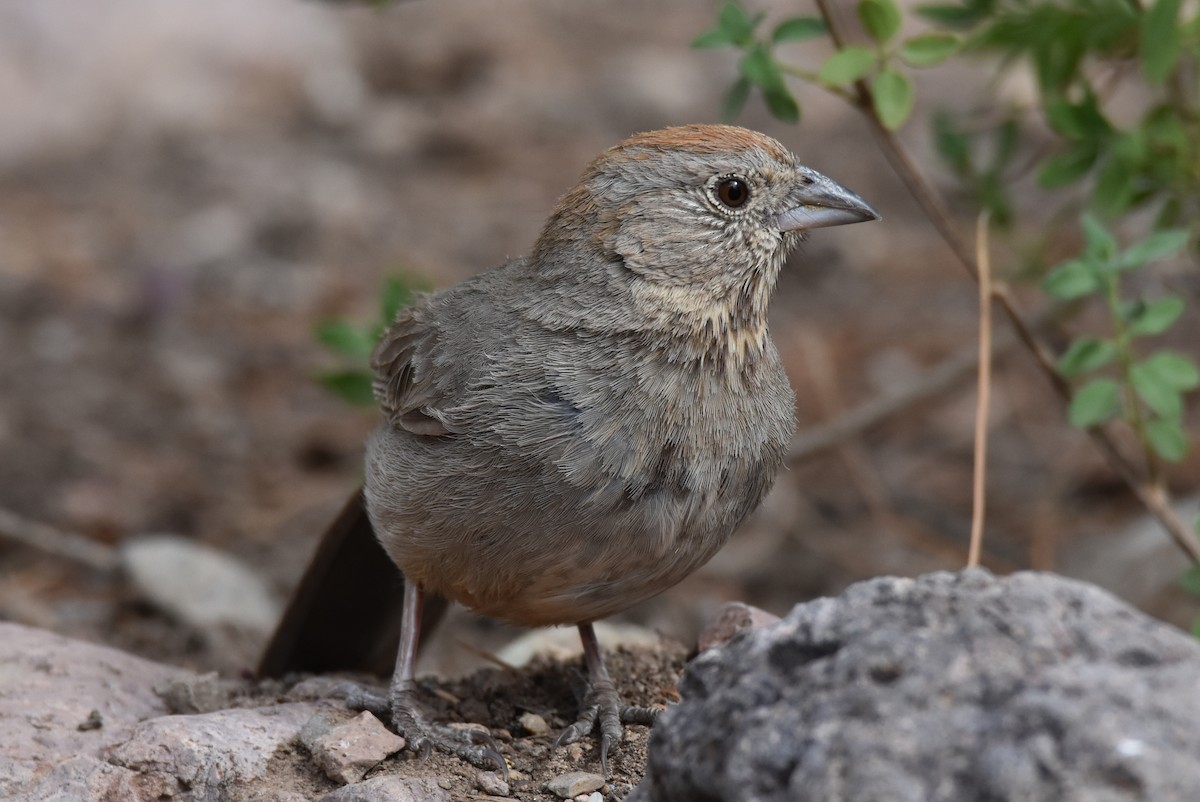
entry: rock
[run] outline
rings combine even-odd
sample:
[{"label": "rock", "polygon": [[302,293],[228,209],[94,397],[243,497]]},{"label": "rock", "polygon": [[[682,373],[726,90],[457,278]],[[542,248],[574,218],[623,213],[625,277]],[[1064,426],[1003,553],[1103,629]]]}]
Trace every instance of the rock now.
[{"label": "rock", "polygon": [[266,635],[272,630],[280,615],[280,605],[260,576],[229,555],[186,538],[165,535],[137,539],[123,544],[121,551],[122,562],[131,579],[149,601],[184,623],[204,632],[228,626]]},{"label": "rock", "polygon": [[406,743],[403,738],[391,732],[369,711],[364,711],[347,722],[331,725],[326,714],[319,714],[306,723],[300,735],[300,740],[309,750],[317,764],[330,779],[343,784],[360,782],[369,770],[391,755],[403,749]]},{"label": "rock", "polygon": [[155,686],[155,691],[163,700],[172,714],[191,714],[211,712],[227,708],[236,692],[237,683],[229,681],[222,681],[216,672],[211,672],[201,675],[175,679]]},{"label": "rock", "polygon": [[519,717],[518,721],[527,733],[535,736],[544,735],[550,731],[550,727],[543,717],[535,713],[529,712],[525,712]]},{"label": "rock", "polygon": [[[152,690],[156,684],[192,677],[192,672],[147,661],[116,650],[9,623],[0,623],[0,799],[78,798],[89,799],[86,788],[111,789],[115,799],[137,799],[129,790],[130,772],[103,762],[104,748],[128,736],[140,720],[168,713],[166,705]],[[98,720],[100,727],[89,726]]]},{"label": "rock", "polygon": [[683,702],[662,714],[650,740],[647,774],[629,802],[675,802],[685,800],[854,800],[858,802],[984,802],[988,800],[1144,800],[1189,802],[1200,797],[1200,692],[1200,643],[1174,628],[1146,617],[1095,586],[1030,571],[999,579],[979,569],[910,579],[884,578],[856,584],[839,596],[797,606],[782,622],[699,655],[679,685]]},{"label": "rock", "polygon": [[185,791],[193,799],[220,798],[231,790],[267,776],[269,762],[275,753],[297,738],[304,723],[312,718],[315,708],[311,703],[291,703],[256,709],[231,709],[199,715],[164,716],[141,723],[128,740],[109,749],[109,763],[138,772],[141,786],[153,787],[160,796],[175,796]]},{"label": "rock", "polygon": [[698,650],[702,652],[725,643],[744,630],[768,626],[780,620],[778,616],[756,607],[740,602],[729,602],[722,606],[712,620],[707,624],[698,637]]},{"label": "rock", "polygon": [[[526,665],[536,656],[543,655],[566,661],[582,653],[582,648],[577,631],[572,627],[557,627],[532,630],[513,640],[497,653],[499,660],[508,665],[518,667]],[[594,627],[597,638],[603,651],[612,651],[622,646],[652,646],[661,643],[662,636],[652,630],[632,624],[616,624],[602,621],[595,623]]]},{"label": "rock", "polygon": [[605,778],[599,775],[585,772],[572,772],[557,776],[547,782],[544,788],[562,799],[568,799],[597,790],[605,783]]},{"label": "rock", "polygon": [[511,792],[509,785],[497,772],[491,771],[480,771],[477,776],[477,786],[484,792],[492,796],[505,797],[509,796]]},{"label": "rock", "polygon": [[321,797],[320,802],[449,802],[451,796],[434,780],[388,775],[345,786]]}]

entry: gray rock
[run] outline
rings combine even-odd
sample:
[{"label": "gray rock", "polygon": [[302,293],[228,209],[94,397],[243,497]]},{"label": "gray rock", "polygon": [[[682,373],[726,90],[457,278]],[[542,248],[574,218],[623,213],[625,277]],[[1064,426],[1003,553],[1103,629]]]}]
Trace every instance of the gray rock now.
[{"label": "gray rock", "polygon": [[489,795],[499,797],[508,797],[511,792],[509,784],[502,778],[500,774],[494,771],[482,771],[477,774],[476,781],[477,786],[480,790]]},{"label": "gray rock", "polygon": [[179,620],[202,631],[208,631],[230,626],[265,635],[271,631],[280,616],[280,605],[259,575],[231,556],[197,542],[177,536],[164,535],[142,538],[124,543],[121,549],[122,564],[133,582],[149,601]]},{"label": "gray rock", "polygon": [[[9,623],[0,623],[0,799],[88,799],[87,788],[99,789],[94,798],[102,798],[104,789],[112,787],[113,799],[137,799],[126,789],[130,773],[104,763],[104,749],[129,735],[140,720],[168,713],[166,705],[153,690],[154,685],[194,677],[189,671],[147,661],[116,650]],[[98,719],[102,726],[80,728],[80,724]]]},{"label": "gray rock", "polygon": [[389,775],[372,778],[365,781],[345,786],[321,797],[321,802],[449,802],[450,797],[445,790],[441,788],[435,780]]},{"label": "gray rock", "polygon": [[198,715],[163,716],[144,722],[136,727],[132,737],[109,750],[108,762],[138,772],[143,784],[158,789],[162,796],[174,796],[187,789],[188,798],[206,799],[208,794],[218,799],[220,794],[267,776],[268,763],[277,750],[298,738],[301,727],[314,716],[315,708],[311,703],[292,703],[257,709],[233,709]]},{"label": "gray rock", "polygon": [[1027,572],[999,579],[981,569],[909,579],[883,578],[853,585],[842,596],[797,606],[783,621],[698,656],[681,682],[682,703],[664,713],[651,735],[647,777],[630,797],[631,802],[853,800],[857,802],[1111,802],[1141,800],[1192,802],[1200,797],[1200,642],[1140,613],[1098,588],[1052,575]]},{"label": "gray rock", "polygon": [[597,790],[605,783],[605,778],[600,775],[584,772],[570,772],[555,777],[546,783],[546,789],[560,798],[566,799]]}]

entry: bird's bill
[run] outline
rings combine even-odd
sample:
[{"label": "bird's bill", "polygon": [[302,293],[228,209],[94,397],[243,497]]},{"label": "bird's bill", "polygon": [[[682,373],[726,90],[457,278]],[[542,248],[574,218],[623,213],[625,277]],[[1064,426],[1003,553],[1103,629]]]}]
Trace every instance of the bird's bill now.
[{"label": "bird's bill", "polygon": [[778,215],[777,223],[781,231],[804,231],[816,228],[843,225],[880,219],[880,214],[858,195],[824,176],[820,176],[812,183],[802,187],[792,196],[796,205]]}]

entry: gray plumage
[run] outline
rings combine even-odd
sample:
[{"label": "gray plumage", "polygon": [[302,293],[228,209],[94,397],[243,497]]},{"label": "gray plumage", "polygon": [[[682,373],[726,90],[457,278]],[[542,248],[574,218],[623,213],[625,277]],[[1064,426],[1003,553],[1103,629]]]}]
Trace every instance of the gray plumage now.
[{"label": "gray plumage", "polygon": [[675,584],[709,559],[769,491],[794,431],[794,397],[767,329],[767,305],[783,262],[806,228],[872,219],[877,215],[861,199],[801,164],[778,143],[760,134],[727,126],[688,126],[638,135],[601,155],[559,203],[531,253],[402,310],[374,353],[376,393],[386,418],[368,444],[365,493],[368,512],[381,544],[411,582],[494,617],[525,625],[584,623],[616,613]]}]

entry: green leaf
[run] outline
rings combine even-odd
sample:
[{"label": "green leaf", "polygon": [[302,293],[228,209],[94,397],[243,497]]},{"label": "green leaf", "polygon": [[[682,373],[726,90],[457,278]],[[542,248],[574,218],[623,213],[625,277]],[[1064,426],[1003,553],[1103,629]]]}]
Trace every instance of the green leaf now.
[{"label": "green leaf", "polygon": [[826,25],[822,19],[814,17],[799,17],[786,20],[775,28],[772,35],[772,41],[777,44],[782,42],[807,40],[823,35],[826,30]]},{"label": "green leaf", "polygon": [[699,49],[728,47],[735,45],[735,41],[723,29],[717,28],[705,32],[692,41],[691,47]]},{"label": "green leaf", "polygon": [[902,18],[901,12],[895,0],[860,0],[858,7],[858,14],[865,30],[878,44],[884,44],[891,40],[901,28]]},{"label": "green leaf", "polygon": [[908,77],[892,69],[887,69],[878,75],[872,84],[871,93],[875,111],[884,127],[890,131],[896,130],[908,117],[913,107],[914,95],[913,85]]},{"label": "green leaf", "polygon": [[1142,70],[1148,82],[1153,86],[1161,86],[1174,68],[1179,55],[1182,37],[1180,28],[1177,24],[1181,0],[1157,0],[1141,15],[1140,34],[1140,49]]},{"label": "green leaf", "polygon": [[864,77],[872,68],[877,60],[874,52],[866,48],[858,46],[847,46],[831,56],[823,63],[819,70],[818,76],[824,83],[836,86],[843,86],[848,85]]},{"label": "green leaf", "polygon": [[1171,462],[1179,462],[1185,457],[1189,449],[1189,441],[1179,421],[1157,418],[1147,422],[1144,427],[1147,440],[1154,451],[1162,458]]},{"label": "green leaf", "polygon": [[1103,286],[1097,271],[1087,261],[1076,259],[1062,264],[1045,277],[1043,281],[1043,289],[1048,295],[1063,300],[1070,300],[1096,292]]},{"label": "green leaf", "polygon": [[1129,381],[1138,397],[1160,417],[1170,420],[1179,420],[1183,414],[1183,396],[1180,390],[1164,377],[1149,360],[1137,362],[1129,370]]},{"label": "green leaf", "polygon": [[318,382],[327,389],[344,400],[356,405],[365,406],[372,406],[375,402],[371,376],[367,371],[353,370],[345,370],[321,374],[317,378]]},{"label": "green leaf", "polygon": [[1020,132],[1018,123],[1013,117],[1009,117],[996,129],[994,137],[995,145],[991,171],[1001,178],[1010,166],[1017,147]]},{"label": "green leaf", "polygon": [[412,296],[412,288],[402,278],[391,276],[385,280],[380,299],[382,319],[386,325],[393,321],[400,310],[411,302]]},{"label": "green leaf", "polygon": [[718,28],[729,38],[731,42],[740,46],[748,45],[753,41],[755,29],[762,16],[750,18],[741,7],[734,3],[727,3],[720,11],[718,17]]},{"label": "green leaf", "polygon": [[940,63],[959,50],[962,45],[962,40],[954,34],[934,32],[919,35],[909,39],[901,46],[899,53],[901,58],[909,64],[916,67],[922,67],[934,65]]},{"label": "green leaf", "polygon": [[1174,296],[1169,296],[1153,302],[1147,303],[1139,302],[1133,306],[1128,316],[1129,332],[1136,336],[1150,336],[1160,334],[1166,330],[1178,319],[1185,309],[1185,303],[1181,298]]},{"label": "green leaf", "polygon": [[1083,338],[1073,342],[1064,355],[1058,360],[1058,370],[1063,376],[1074,377],[1093,371],[1110,363],[1117,356],[1117,348],[1114,342],[1107,340],[1088,338]]},{"label": "green leaf", "polygon": [[[1191,595],[1200,597],[1200,566],[1194,565],[1178,578],[1177,583],[1184,591]],[[1200,519],[1198,519],[1196,526],[1197,532],[1200,533]]]},{"label": "green leaf", "polygon": [[951,115],[943,109],[935,113],[933,122],[935,147],[939,156],[959,175],[968,175],[971,171],[971,162],[970,137],[959,128]]},{"label": "green leaf", "polygon": [[1054,189],[1077,181],[1087,174],[1095,163],[1097,156],[1095,148],[1088,143],[1072,147],[1048,160],[1037,176],[1040,187],[1047,189]]},{"label": "green leaf", "polygon": [[742,75],[752,84],[764,89],[775,88],[781,88],[785,85],[778,65],[764,46],[758,44],[748,50],[746,54],[739,63],[739,69]]},{"label": "green leaf", "polygon": [[749,96],[751,87],[749,80],[741,76],[730,88],[724,99],[720,118],[725,122],[731,122],[736,119],[742,110]]},{"label": "green leaf", "polygon": [[790,123],[797,123],[800,118],[800,110],[796,101],[790,92],[783,85],[776,87],[771,87],[763,90],[764,99],[772,115],[778,119]]},{"label": "green leaf", "polygon": [[949,28],[960,29],[970,28],[983,19],[987,12],[974,8],[957,5],[924,5],[916,7],[916,13],[933,22]]},{"label": "green leaf", "polygon": [[1133,200],[1133,186],[1135,178],[1135,166],[1125,159],[1111,158],[1103,167],[1098,174],[1095,186],[1091,194],[1091,206],[1100,216],[1110,219],[1118,217],[1129,209]]},{"label": "green leaf", "polygon": [[1112,419],[1118,412],[1118,385],[1113,379],[1101,378],[1088,382],[1075,393],[1069,406],[1068,415],[1070,422],[1076,427],[1086,429]]},{"label": "green leaf", "polygon": [[1085,242],[1085,251],[1086,255],[1098,261],[1107,261],[1113,259],[1117,251],[1116,240],[1101,222],[1094,216],[1086,212],[1081,219]]},{"label": "green leaf", "polygon": [[1147,263],[1168,257],[1179,251],[1188,241],[1190,234],[1186,229],[1170,229],[1163,231],[1158,231],[1127,249],[1121,256],[1119,260],[1122,269],[1127,269],[1139,267]]},{"label": "green leaf", "polygon": [[1110,135],[1113,131],[1112,126],[1105,117],[1093,92],[1087,90],[1079,103],[1073,103],[1061,96],[1054,96],[1045,103],[1044,110],[1047,120],[1053,129],[1068,139],[1091,142],[1094,148],[1097,141]]},{"label": "green leaf", "polygon": [[1150,371],[1157,375],[1160,381],[1180,391],[1187,391],[1200,387],[1200,368],[1188,357],[1169,351],[1159,351],[1147,358],[1142,364],[1146,370]]},{"label": "green leaf", "polygon": [[369,330],[362,329],[342,320],[328,320],[318,324],[315,330],[315,338],[328,348],[347,357],[364,360],[369,358],[375,344],[375,338]]}]

